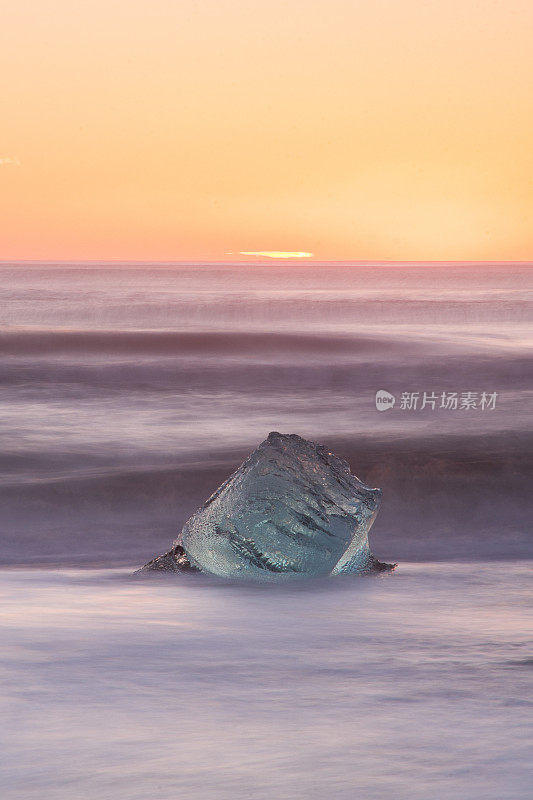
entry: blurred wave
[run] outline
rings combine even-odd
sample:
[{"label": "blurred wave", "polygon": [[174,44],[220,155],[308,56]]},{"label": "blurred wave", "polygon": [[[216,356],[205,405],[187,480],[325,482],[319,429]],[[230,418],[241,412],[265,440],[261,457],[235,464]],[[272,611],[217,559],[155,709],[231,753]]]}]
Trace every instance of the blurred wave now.
[{"label": "blurred wave", "polygon": [[[2,563],[132,563],[145,560],[170,541],[186,518],[271,430],[296,433],[320,441],[347,459],[361,479],[384,488],[384,503],[373,531],[373,550],[384,559],[524,557],[532,552],[527,532],[531,509],[531,334],[531,269],[529,265],[333,266],[152,265],[36,265],[0,265],[2,312],[0,323],[0,397],[3,421],[0,472]],[[400,409],[402,392],[497,392],[495,410]],[[394,392],[398,402],[392,411],[377,413],[374,398],[378,388]]]}]

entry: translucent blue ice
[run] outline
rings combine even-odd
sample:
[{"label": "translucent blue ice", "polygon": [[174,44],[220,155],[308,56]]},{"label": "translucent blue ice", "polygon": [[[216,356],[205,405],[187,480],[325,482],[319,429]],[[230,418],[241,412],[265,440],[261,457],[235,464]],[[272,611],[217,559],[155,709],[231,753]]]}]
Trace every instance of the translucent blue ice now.
[{"label": "translucent blue ice", "polygon": [[173,547],[184,551],[191,565],[205,573],[236,579],[275,580],[285,577],[316,576],[334,573],[367,571],[377,564],[369,550],[368,533],[379,508],[382,492],[367,486],[350,473],[349,465],[323,447],[293,434],[287,436],[273,431],[258,447],[186,523]]}]

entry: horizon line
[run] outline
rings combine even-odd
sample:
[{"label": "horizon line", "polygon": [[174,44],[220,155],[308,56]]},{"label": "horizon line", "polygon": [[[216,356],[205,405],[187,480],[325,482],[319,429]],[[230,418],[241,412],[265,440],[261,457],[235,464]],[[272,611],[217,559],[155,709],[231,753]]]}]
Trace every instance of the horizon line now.
[{"label": "horizon line", "polygon": [[313,264],[364,265],[387,265],[460,264],[470,265],[477,264],[483,265],[496,264],[533,265],[533,260],[491,259],[452,259],[448,260],[438,259],[381,260],[377,259],[325,259],[269,258],[249,260],[239,259],[228,260],[214,259],[180,259],[176,260],[164,259],[136,259],[120,258],[82,259],[78,258],[66,259],[43,258],[35,259],[27,258],[23,259],[19,258],[11,259],[0,259],[0,265],[11,264],[56,264],[60,265],[79,264],[131,264],[200,265],[209,264],[232,265],[254,265],[261,264],[266,265],[279,264],[285,266],[292,263],[302,266]]}]

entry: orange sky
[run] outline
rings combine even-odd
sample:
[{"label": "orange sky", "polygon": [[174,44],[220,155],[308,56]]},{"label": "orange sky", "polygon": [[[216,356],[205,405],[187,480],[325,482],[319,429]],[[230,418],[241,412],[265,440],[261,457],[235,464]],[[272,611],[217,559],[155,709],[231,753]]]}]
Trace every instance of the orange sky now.
[{"label": "orange sky", "polygon": [[281,250],[312,252],[318,260],[533,259],[533,2],[527,0],[143,0],[9,0],[2,4],[0,167],[0,259],[228,259],[227,252]]}]

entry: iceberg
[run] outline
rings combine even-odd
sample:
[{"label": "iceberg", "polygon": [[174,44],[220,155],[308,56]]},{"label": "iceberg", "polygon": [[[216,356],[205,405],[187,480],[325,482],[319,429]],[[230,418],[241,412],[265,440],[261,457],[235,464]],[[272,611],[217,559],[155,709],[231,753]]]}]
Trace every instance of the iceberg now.
[{"label": "iceberg", "polygon": [[187,522],[169,552],[147,563],[141,571],[161,570],[175,572],[194,571],[231,579],[274,581],[292,578],[366,572],[389,569],[394,565],[381,564],[370,552],[368,533],[381,504],[382,489],[369,487],[351,473],[348,464],[319,444],[304,439],[297,435],[272,432]]}]

